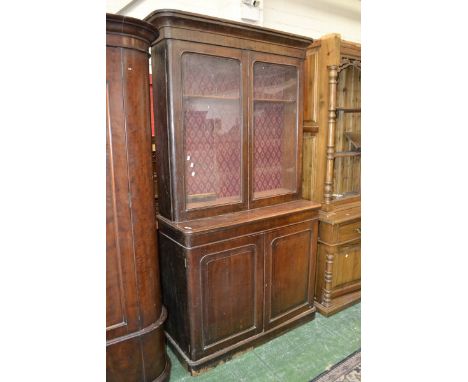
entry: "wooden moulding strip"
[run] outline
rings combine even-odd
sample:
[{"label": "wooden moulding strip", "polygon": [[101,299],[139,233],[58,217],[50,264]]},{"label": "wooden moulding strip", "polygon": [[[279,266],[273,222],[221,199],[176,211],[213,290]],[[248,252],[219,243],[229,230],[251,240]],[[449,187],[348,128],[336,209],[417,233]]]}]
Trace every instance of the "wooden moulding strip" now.
[{"label": "wooden moulding strip", "polygon": [[357,237],[352,239],[335,243],[334,244],[326,242],[322,240],[318,239],[318,243],[323,244],[329,247],[335,247],[340,246],[346,244],[358,243],[361,239],[360,237]]},{"label": "wooden moulding strip", "polygon": [[303,127],[303,131],[307,133],[317,134],[319,130],[319,126],[316,122],[310,121],[304,121]]},{"label": "wooden moulding strip", "polygon": [[360,156],[361,154],[361,152],[357,151],[344,151],[340,152],[335,152],[334,154],[334,158],[347,157],[351,157]]},{"label": "wooden moulding strip", "polygon": [[167,317],[167,312],[166,307],[162,306],[161,314],[157,321],[142,329],[123,336],[119,337],[106,341],[106,346],[110,346],[119,343],[133,338],[142,336],[153,331],[160,329],[165,321]]},{"label": "wooden moulding strip", "polygon": [[337,112],[352,113],[356,113],[361,112],[361,108],[351,108],[337,107],[336,110]]},{"label": "wooden moulding strip", "polygon": [[186,363],[191,367],[203,365],[206,362],[208,362],[217,358],[236,349],[248,344],[269,334],[279,330],[309,315],[315,314],[316,310],[315,306],[311,306],[308,310],[299,315],[292,318],[280,324],[269,330],[267,330],[247,338],[234,344],[224,348],[220,350],[195,361],[191,360],[187,355],[179,346],[175,340],[171,337],[169,333],[165,332],[166,337]]},{"label": "wooden moulding strip", "polygon": [[243,23],[236,21],[230,20],[194,13],[172,9],[161,9],[153,12],[145,17],[145,21],[153,25],[158,29],[167,28],[173,29],[177,28],[195,31],[201,31],[208,32],[212,34],[220,34],[228,36],[232,36],[281,45],[304,49],[312,43],[313,39],[308,37],[263,27]]}]

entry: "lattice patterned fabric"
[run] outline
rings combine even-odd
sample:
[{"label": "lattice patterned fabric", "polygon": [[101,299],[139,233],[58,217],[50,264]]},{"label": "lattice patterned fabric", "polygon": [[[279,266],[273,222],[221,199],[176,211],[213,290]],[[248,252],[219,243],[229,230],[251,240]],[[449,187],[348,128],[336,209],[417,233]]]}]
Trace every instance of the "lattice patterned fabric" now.
[{"label": "lattice patterned fabric", "polygon": [[259,62],[254,65],[254,98],[263,99],[295,99],[295,94],[297,86],[297,78],[296,69],[290,66],[273,64],[268,64]]},{"label": "lattice patterned fabric", "polygon": [[211,193],[215,192],[215,185],[216,181],[214,169],[214,162],[212,159],[214,156],[214,121],[206,119],[207,111],[189,110],[185,112],[184,124],[185,128],[186,166],[186,187],[189,195],[203,193]]},{"label": "lattice patterned fabric", "polygon": [[240,114],[238,105],[217,105],[205,111],[198,111],[190,109],[185,112],[186,183],[188,195],[213,193],[218,197],[240,196],[241,158]]},{"label": "lattice patterned fabric", "polygon": [[183,54],[183,86],[185,99],[184,108],[186,167],[186,186],[188,195],[212,194],[216,198],[240,196],[241,192],[241,141],[240,64],[238,60],[198,54]]},{"label": "lattice patterned fabric", "polygon": [[237,196],[241,194],[241,145],[240,122],[240,113],[230,107],[225,107],[221,109],[221,115],[223,115],[223,121],[224,125],[229,130],[225,131],[220,127],[215,136],[216,158],[218,181],[218,192],[220,197]]},{"label": "lattice patterned fabric", "polygon": [[[197,195],[212,194],[214,198],[241,196],[241,125],[240,82],[240,63],[236,60],[197,54],[184,54],[183,59],[184,118],[185,130],[186,174],[186,187],[188,195]],[[256,101],[254,109],[254,192],[258,192],[282,188],[282,151],[285,105],[281,103]],[[254,97],[258,99],[287,100],[295,100],[297,84],[296,67],[258,62],[254,67]]]},{"label": "lattice patterned fabric", "polygon": [[281,143],[282,139],[284,119],[284,105],[273,103],[261,103],[259,102],[255,104],[254,117],[254,140],[255,144],[254,159],[254,192],[258,192],[275,189],[281,187],[281,169],[282,147]]},{"label": "lattice patterned fabric", "polygon": [[184,68],[188,68],[183,71],[183,86],[185,95],[219,96],[230,97],[240,97],[240,65],[239,61],[231,59],[208,56],[197,54],[188,54],[184,56]]}]

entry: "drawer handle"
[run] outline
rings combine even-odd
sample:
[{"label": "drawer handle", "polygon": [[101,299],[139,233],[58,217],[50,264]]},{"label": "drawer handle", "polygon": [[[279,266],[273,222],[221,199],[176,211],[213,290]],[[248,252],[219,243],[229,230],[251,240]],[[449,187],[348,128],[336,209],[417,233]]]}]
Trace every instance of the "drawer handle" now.
[{"label": "drawer handle", "polygon": [[361,234],[361,229],[360,228],[356,228],[355,231],[360,234]]}]

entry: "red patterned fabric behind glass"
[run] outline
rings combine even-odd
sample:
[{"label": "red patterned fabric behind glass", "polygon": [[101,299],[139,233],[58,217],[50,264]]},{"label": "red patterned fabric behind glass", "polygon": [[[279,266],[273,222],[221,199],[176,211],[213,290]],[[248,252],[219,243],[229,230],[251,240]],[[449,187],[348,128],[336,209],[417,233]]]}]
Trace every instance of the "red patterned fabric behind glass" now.
[{"label": "red patterned fabric behind glass", "polygon": [[184,113],[186,165],[186,191],[188,195],[212,194],[214,199],[226,197],[241,196],[241,115],[240,92],[240,63],[236,60],[197,54],[187,54],[183,56],[184,64],[183,78],[184,98]]},{"label": "red patterned fabric behind glass", "polygon": [[202,111],[190,110],[185,112],[185,121],[186,165],[186,185],[189,194],[214,193],[216,189],[215,186],[216,180],[214,170],[214,162],[205,158],[214,158],[214,128],[213,120],[206,120],[207,111]]},{"label": "red patterned fabric behind glass", "polygon": [[287,173],[291,173],[293,164],[290,159],[292,155],[287,151],[296,149],[290,146],[289,142],[293,142],[287,134],[295,134],[295,126],[290,122],[292,118],[288,119],[287,125],[285,125],[285,112],[290,116],[294,111],[297,95],[297,68],[293,66],[261,62],[254,62],[254,159],[254,192],[258,192],[281,189],[291,189],[291,176],[286,176]]},{"label": "red patterned fabric behind glass", "polygon": [[188,54],[183,57],[186,58],[185,64],[188,69],[183,72],[183,80],[184,94],[189,95],[216,96],[220,96],[228,98],[238,98],[240,95],[240,66],[237,60],[221,58],[196,54]]},{"label": "red patterned fabric behind glass", "polygon": [[240,123],[237,109],[226,106],[218,106],[216,111],[223,115],[223,121],[219,118],[209,118],[210,111],[199,111],[191,109],[185,111],[185,120],[186,132],[185,136],[186,158],[186,187],[189,195],[215,193],[220,197],[224,197],[240,195],[240,146],[239,133]]},{"label": "red patterned fabric behind glass", "polygon": [[254,136],[255,147],[254,156],[254,177],[255,181],[254,188],[255,192],[259,192],[279,188],[281,187],[281,178],[282,138],[284,119],[284,105],[276,103],[261,103],[259,102],[255,104],[254,119],[254,127],[255,125]]},{"label": "red patterned fabric behind glass", "polygon": [[[261,64],[262,68],[255,70],[254,95],[254,99],[265,99],[274,100],[283,99],[285,94],[284,87],[286,80],[286,75],[283,70],[279,70],[272,65]],[[261,72],[263,68],[265,72]]]}]

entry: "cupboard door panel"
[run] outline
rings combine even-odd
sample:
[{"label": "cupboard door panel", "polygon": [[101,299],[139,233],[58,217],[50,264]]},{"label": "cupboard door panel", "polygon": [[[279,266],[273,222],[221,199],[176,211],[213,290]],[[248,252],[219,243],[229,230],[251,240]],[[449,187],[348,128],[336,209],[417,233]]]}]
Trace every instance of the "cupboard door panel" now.
[{"label": "cupboard door panel", "polygon": [[230,240],[218,244],[208,245],[200,250],[199,273],[201,334],[200,347],[204,352],[208,349],[214,351],[219,348],[224,347],[260,332],[262,328],[263,310],[263,238],[259,235]]},{"label": "cupboard door panel", "polygon": [[265,294],[265,313],[266,329],[277,325],[309,309],[313,304],[313,294],[315,271],[315,259],[316,247],[314,238],[317,234],[317,222],[306,222],[272,231],[266,234],[266,248],[265,271],[266,277]]},{"label": "cupboard door panel", "polygon": [[[308,231],[298,232],[287,236],[276,238],[272,245],[271,268],[271,280],[273,281],[271,287],[271,316],[275,317],[297,306],[307,302],[308,292],[308,284],[310,235]],[[283,269],[287,263],[288,269],[287,273]]]},{"label": "cupboard door panel", "polygon": [[355,243],[357,244],[342,247],[335,253],[333,262],[332,281],[332,296],[335,297],[351,291],[360,289],[361,269],[361,256],[360,243]]}]

